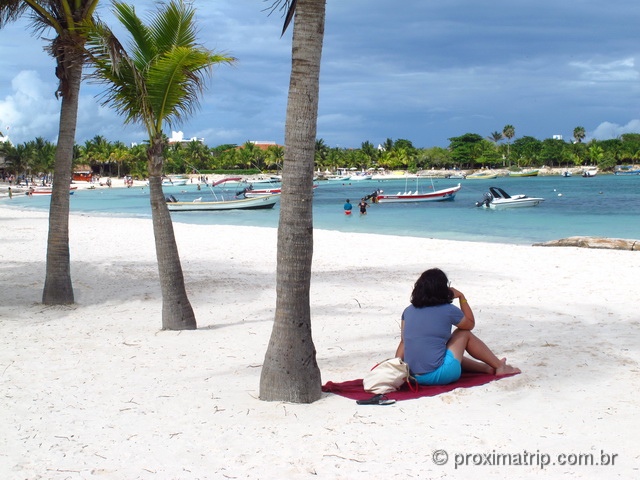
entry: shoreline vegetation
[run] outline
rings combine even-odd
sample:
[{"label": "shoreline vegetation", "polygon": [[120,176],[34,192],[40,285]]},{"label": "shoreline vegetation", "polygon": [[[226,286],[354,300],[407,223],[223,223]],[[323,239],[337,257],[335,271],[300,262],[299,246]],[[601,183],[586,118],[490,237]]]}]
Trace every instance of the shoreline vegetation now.
[{"label": "shoreline vegetation", "polygon": [[[377,146],[367,141],[358,148],[329,147],[322,139],[316,139],[314,164],[316,171],[337,173],[339,168],[345,171],[408,171],[413,174],[423,171],[473,171],[486,168],[514,172],[525,170],[541,170],[540,174],[557,169],[577,172],[589,167],[597,167],[600,173],[612,172],[617,169],[630,166],[636,169],[640,161],[640,133],[626,133],[615,139],[582,141],[584,137],[578,133],[573,142],[552,138],[541,140],[528,136],[512,139],[514,135],[513,127],[508,126],[509,137],[496,132],[489,137],[468,133],[451,139],[448,148],[437,147],[423,148],[414,147],[411,141],[403,139],[387,139]],[[281,170],[284,159],[285,147],[274,142],[256,142],[248,141],[243,144],[225,144],[210,148],[201,140],[182,141],[166,139],[163,154],[166,174],[208,173],[214,171],[236,172],[240,175],[251,172],[275,172]],[[100,135],[74,148],[74,170],[91,171],[94,175],[117,177],[147,178],[146,153],[148,145],[143,143],[130,146],[118,141],[112,143]],[[0,143],[0,172],[11,173],[17,176],[39,172],[48,175],[53,169],[56,145],[42,138],[14,146],[8,140]]]},{"label": "shoreline vegetation", "polygon": [[[454,286],[464,289],[476,312],[478,332],[524,373],[481,386],[381,407],[362,406],[337,395],[325,394],[312,405],[259,401],[258,392],[260,370],[272,326],[275,304],[276,228],[174,224],[190,299],[199,320],[198,331],[159,331],[161,299],[150,219],[108,218],[71,213],[70,246],[77,304],[49,308],[40,303],[46,246],[47,212],[14,209],[0,203],[0,242],[9,254],[0,265],[0,372],[4,388],[0,418],[4,448],[0,471],[2,478],[60,478],[97,475],[121,478],[336,478],[406,478],[407,465],[398,458],[413,458],[410,471],[419,478],[467,478],[471,470],[453,465],[455,454],[539,452],[553,456],[579,454],[617,454],[614,464],[545,465],[546,475],[586,479],[601,478],[604,471],[612,477],[632,478],[638,467],[636,447],[623,432],[638,431],[640,420],[628,393],[640,390],[640,354],[633,344],[640,334],[636,304],[619,296],[636,282],[640,256],[631,252],[454,241],[315,230],[311,300],[315,345],[323,383],[359,379],[377,362],[394,354],[400,334],[400,313],[408,304],[413,283],[422,270],[436,265],[446,271]],[[542,465],[483,465],[483,479],[525,479],[540,473]],[[402,438],[455,430],[455,438],[427,435],[422,442],[391,442],[380,450],[379,438]],[[430,454],[439,448],[450,453],[449,465],[435,465]]]},{"label": "shoreline vegetation", "polygon": [[[372,172],[356,171],[347,172],[346,175],[364,173],[373,174],[372,180],[401,180],[407,178],[421,177],[428,178],[447,178],[454,174],[471,175],[475,173],[494,174],[500,177],[507,177],[516,171],[524,172],[533,170],[537,171],[537,176],[561,176],[566,172],[579,176],[587,169],[592,167],[541,167],[534,169],[526,169],[516,170],[507,168],[457,169],[428,169],[411,172],[407,170],[389,170]],[[189,179],[189,183],[205,185],[230,177],[237,177],[249,183],[256,181],[263,181],[271,179],[280,172],[276,171],[246,174],[241,170],[236,170],[235,173],[220,174],[216,173],[186,174],[170,175],[175,178]],[[124,176],[94,175],[94,179],[90,182],[86,181],[72,181],[71,184],[79,189],[132,187],[148,186],[148,181],[145,177],[141,179]],[[19,193],[26,192],[27,188],[42,185],[42,179],[31,174],[28,186],[23,179],[19,179],[19,184],[0,180],[0,196],[6,195],[8,187],[17,188]],[[314,179],[318,181],[326,180],[339,175],[328,171],[316,170]],[[640,170],[640,165],[629,165],[631,170]],[[613,175],[615,172],[598,172],[598,175]],[[280,180],[273,179],[275,184]],[[51,184],[47,180],[47,185]]]}]

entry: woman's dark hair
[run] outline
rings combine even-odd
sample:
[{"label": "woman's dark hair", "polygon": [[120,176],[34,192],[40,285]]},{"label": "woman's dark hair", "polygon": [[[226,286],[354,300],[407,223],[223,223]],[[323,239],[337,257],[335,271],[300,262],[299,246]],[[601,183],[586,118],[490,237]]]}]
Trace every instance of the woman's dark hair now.
[{"label": "woman's dark hair", "polygon": [[445,273],[441,270],[437,268],[433,268],[423,272],[415,284],[411,297],[411,304],[417,308],[440,305],[448,303],[452,303],[453,297],[453,293],[449,288],[449,282]]}]

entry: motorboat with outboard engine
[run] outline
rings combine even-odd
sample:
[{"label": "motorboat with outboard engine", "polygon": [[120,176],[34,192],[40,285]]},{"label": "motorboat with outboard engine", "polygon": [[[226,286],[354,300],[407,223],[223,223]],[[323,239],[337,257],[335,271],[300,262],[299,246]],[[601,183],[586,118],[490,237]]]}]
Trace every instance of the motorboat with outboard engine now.
[{"label": "motorboat with outboard engine", "polygon": [[476,202],[476,206],[480,207],[496,209],[506,208],[529,207],[535,206],[544,201],[544,198],[534,197],[529,197],[523,194],[515,195],[510,195],[502,189],[498,187],[490,187],[488,192],[485,193],[482,201]]}]

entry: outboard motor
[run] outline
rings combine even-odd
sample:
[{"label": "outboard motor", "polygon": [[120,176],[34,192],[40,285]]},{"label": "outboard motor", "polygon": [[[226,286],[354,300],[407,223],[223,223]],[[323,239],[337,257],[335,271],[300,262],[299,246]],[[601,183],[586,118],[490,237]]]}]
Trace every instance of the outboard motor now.
[{"label": "outboard motor", "polygon": [[479,202],[475,202],[477,207],[482,207],[484,206],[489,207],[489,206],[493,199],[493,197],[490,192],[486,192],[483,196],[483,200]]}]

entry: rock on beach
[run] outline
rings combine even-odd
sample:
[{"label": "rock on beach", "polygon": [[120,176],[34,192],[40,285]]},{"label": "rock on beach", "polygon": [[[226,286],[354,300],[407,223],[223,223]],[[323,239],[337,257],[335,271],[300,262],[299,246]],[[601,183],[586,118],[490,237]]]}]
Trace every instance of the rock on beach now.
[{"label": "rock on beach", "polygon": [[575,247],[599,249],[604,249],[625,250],[636,251],[640,250],[640,240],[599,237],[575,236],[541,243],[534,243],[533,246],[550,246]]}]

